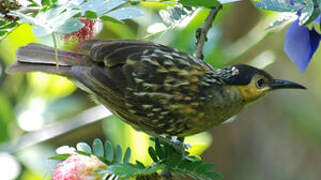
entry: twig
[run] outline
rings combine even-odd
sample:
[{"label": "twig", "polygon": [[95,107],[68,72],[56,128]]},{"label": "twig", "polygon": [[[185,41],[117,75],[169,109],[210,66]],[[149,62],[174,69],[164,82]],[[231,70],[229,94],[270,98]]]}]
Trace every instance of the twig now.
[{"label": "twig", "polygon": [[207,40],[207,34],[213,23],[220,9],[222,9],[222,5],[220,5],[212,9],[211,10],[202,27],[198,28],[196,32],[196,40],[195,45],[196,45],[194,53],[194,56],[200,59],[204,59],[203,50],[204,45]]}]

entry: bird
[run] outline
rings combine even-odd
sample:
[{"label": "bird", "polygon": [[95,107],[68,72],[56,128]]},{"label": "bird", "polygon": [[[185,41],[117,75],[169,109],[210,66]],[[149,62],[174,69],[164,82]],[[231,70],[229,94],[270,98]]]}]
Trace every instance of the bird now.
[{"label": "bird", "polygon": [[111,40],[87,40],[82,42],[78,51],[55,50],[54,48],[41,44],[31,43],[18,49],[16,53],[16,61],[7,69],[7,73],[25,73],[37,71],[65,76],[75,83],[79,88],[87,92],[122,120],[138,130],[154,135],[164,135],[180,137],[188,136],[202,132],[219,125],[267,94],[277,89],[306,89],[303,85],[290,81],[273,78],[270,74],[263,70],[244,64],[231,65],[221,68],[216,68],[200,59],[171,47],[146,41],[110,39]]}]

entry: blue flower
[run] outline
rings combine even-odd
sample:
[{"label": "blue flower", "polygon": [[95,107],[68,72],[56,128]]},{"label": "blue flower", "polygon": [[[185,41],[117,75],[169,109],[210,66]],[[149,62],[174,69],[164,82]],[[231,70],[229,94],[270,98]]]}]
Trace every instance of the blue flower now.
[{"label": "blue flower", "polygon": [[[311,30],[307,27],[299,25],[299,20],[296,20],[287,30],[285,36],[285,40],[284,49],[288,56],[296,65],[299,70],[299,71],[304,72],[311,60],[311,59],[315,52],[317,50],[321,40],[321,34],[319,34],[313,27]],[[316,23],[320,24],[321,19],[321,15],[320,15],[313,21]]]}]

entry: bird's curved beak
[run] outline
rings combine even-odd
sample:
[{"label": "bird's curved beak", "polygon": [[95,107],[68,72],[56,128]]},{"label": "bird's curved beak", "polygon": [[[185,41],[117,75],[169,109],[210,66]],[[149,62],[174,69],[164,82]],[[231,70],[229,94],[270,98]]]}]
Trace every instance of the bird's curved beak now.
[{"label": "bird's curved beak", "polygon": [[305,89],[307,88],[297,83],[285,80],[277,79],[273,79],[271,83],[269,85],[272,90],[277,89]]}]

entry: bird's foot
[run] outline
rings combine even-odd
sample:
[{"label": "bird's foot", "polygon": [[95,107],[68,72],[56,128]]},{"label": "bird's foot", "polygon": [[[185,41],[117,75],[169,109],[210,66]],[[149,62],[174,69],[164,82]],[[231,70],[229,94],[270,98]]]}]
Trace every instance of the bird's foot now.
[{"label": "bird's foot", "polygon": [[173,136],[157,135],[156,138],[158,138],[160,142],[165,143],[169,145],[176,151],[179,153],[183,154],[183,155],[187,154],[185,152],[186,149],[190,149],[191,147],[191,145],[187,144],[184,143],[184,138]]}]

